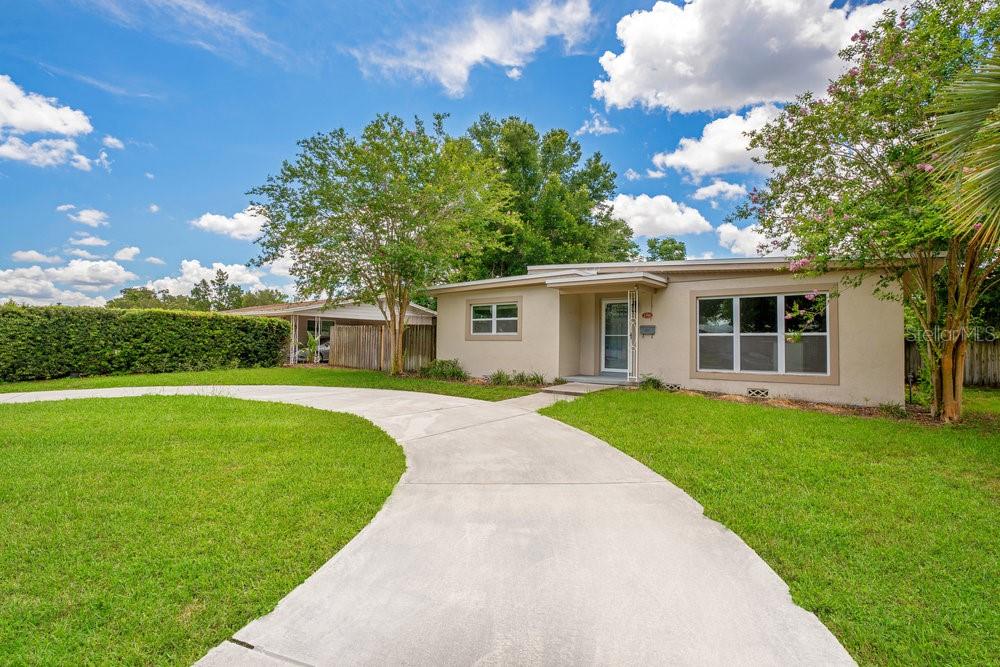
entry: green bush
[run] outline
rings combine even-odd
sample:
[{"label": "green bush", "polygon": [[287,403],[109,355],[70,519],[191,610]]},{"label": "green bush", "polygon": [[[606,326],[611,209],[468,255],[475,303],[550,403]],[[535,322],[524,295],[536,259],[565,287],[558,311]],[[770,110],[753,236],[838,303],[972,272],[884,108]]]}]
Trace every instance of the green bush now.
[{"label": "green bush", "polygon": [[9,304],[0,306],[0,381],[12,381],[111,374],[148,373],[222,368],[278,366],[282,363],[290,332],[289,323],[279,319],[184,311],[54,306],[34,307]]},{"label": "green bush", "polygon": [[500,386],[510,385],[512,382],[512,377],[506,370],[496,370],[486,376],[487,383],[491,385]]},{"label": "green bush", "polygon": [[516,371],[511,374],[511,382],[516,385],[527,386],[538,386],[546,383],[543,374],[536,372]]},{"label": "green bush", "polygon": [[657,377],[652,375],[647,374],[643,375],[638,385],[640,389],[649,390],[662,390],[665,386],[664,382]]},{"label": "green bush", "polygon": [[420,375],[426,378],[448,380],[464,380],[468,379],[468,374],[463,368],[457,359],[436,359],[420,370]]}]

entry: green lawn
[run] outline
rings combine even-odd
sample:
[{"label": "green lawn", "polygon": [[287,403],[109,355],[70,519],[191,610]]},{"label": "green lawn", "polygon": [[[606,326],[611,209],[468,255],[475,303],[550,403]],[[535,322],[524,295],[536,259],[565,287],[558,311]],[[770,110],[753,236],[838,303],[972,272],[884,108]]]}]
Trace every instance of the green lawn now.
[{"label": "green lawn", "polygon": [[974,419],[978,417],[984,417],[1000,425],[1000,389],[964,389],[963,394],[963,411]]},{"label": "green lawn", "polygon": [[[995,664],[1000,651],[1000,432],[998,421],[982,418],[960,427],[927,426],[888,419],[851,417],[724,401],[701,396],[649,391],[610,390],[548,407],[542,412],[594,434],[676,483],[704,506],[706,514],[737,533],[770,564],[790,586],[795,602],[817,614],[861,664]],[[1000,412],[1000,392],[972,391],[969,396],[970,413]]]},{"label": "green lawn", "polygon": [[240,385],[281,384],[391,389],[459,396],[482,400],[497,401],[533,393],[531,389],[516,387],[492,386],[458,382],[425,379],[414,377],[393,377],[383,372],[333,368],[254,368],[148,374],[103,376],[9,383],[0,383],[0,392],[19,392],[64,389],[75,389],[129,386],[166,386],[219,384]]},{"label": "green lawn", "polygon": [[378,511],[405,468],[403,452],[386,434],[361,418],[295,406],[212,397],[142,397],[117,399],[94,399],[0,406],[0,642],[0,664],[189,664],[254,618],[264,614],[353,537]]}]

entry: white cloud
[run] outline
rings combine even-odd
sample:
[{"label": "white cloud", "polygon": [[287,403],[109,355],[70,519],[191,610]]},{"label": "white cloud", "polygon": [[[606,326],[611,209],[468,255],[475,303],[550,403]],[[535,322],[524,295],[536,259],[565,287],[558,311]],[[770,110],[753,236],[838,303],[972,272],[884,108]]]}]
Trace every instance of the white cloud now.
[{"label": "white cloud", "polygon": [[75,222],[92,227],[106,226],[109,224],[108,219],[108,214],[103,211],[95,209],[82,209],[75,213],[71,213],[67,216]]},{"label": "white cloud", "polygon": [[56,283],[70,284],[85,291],[97,291],[133,280],[138,277],[116,262],[109,260],[99,260],[73,259],[64,267],[44,269],[44,276]]},{"label": "white cloud", "polygon": [[[60,107],[58,100],[33,93],[27,93],[7,75],[0,75],[0,159],[19,161],[38,167],[48,167],[68,164],[85,171],[90,171],[90,160],[79,153],[76,141],[70,137],[90,133],[93,128],[87,115],[81,111],[64,105]],[[18,136],[32,133],[61,135],[60,138],[43,138],[28,141]]]},{"label": "white cloud", "polygon": [[144,174],[147,179],[149,180],[153,180],[155,179],[155,175],[153,173],[149,172],[145,172]]},{"label": "white cloud", "polygon": [[364,71],[375,68],[387,74],[400,73],[437,81],[450,96],[458,97],[465,93],[471,69],[482,64],[493,64],[506,68],[508,76],[515,79],[521,76],[522,70],[549,38],[560,37],[569,49],[584,38],[592,18],[588,0],[538,0],[528,10],[513,10],[503,16],[484,16],[475,12],[462,22],[441,30],[422,31],[405,39],[402,45],[394,49],[382,47],[354,53]]},{"label": "white cloud", "polygon": [[148,263],[155,265],[165,265],[164,260],[154,256],[149,256],[144,260]]},{"label": "white cloud", "polygon": [[44,167],[56,166],[70,163],[73,167],[85,171],[90,171],[90,160],[77,152],[78,148],[76,142],[71,139],[42,139],[29,143],[18,137],[0,138],[0,159],[5,159],[25,162],[33,166]]},{"label": "white cloud", "polygon": [[32,262],[37,263],[54,264],[62,262],[62,257],[54,255],[46,255],[35,250],[17,250],[12,253],[11,257],[13,261],[23,263]]},{"label": "white cloud", "polygon": [[512,67],[506,71],[506,76],[514,81],[518,80],[522,77],[523,73],[522,69],[518,67]]},{"label": "white cloud", "polygon": [[831,7],[831,0],[689,0],[682,4],[660,1],[647,11],[638,10],[618,20],[617,35],[622,45],[621,53],[605,52],[600,59],[606,78],[594,82],[594,96],[612,107],[642,106],[685,112],[716,110],[736,110],[748,105],[785,101],[806,90],[824,91],[828,80],[837,76],[844,66],[836,55],[858,29],[872,25],[887,8],[903,8],[906,0],[890,0],[861,7],[849,2],[843,7]]},{"label": "white cloud", "polygon": [[651,197],[645,194],[635,195],[618,194],[612,202],[615,216],[626,221],[637,236],[648,236],[693,234],[710,231],[712,227],[697,209],[674,201],[666,195],[658,195]]},{"label": "white cloud", "polygon": [[99,153],[98,157],[91,162],[100,166],[106,170],[110,172],[111,161],[107,152],[102,149]]},{"label": "white cloud", "polygon": [[81,248],[73,248],[68,251],[69,254],[76,257],[93,260],[102,259],[101,255],[97,255],[86,250]]},{"label": "white cloud", "polygon": [[746,187],[741,184],[730,183],[721,179],[715,178],[711,184],[699,188],[692,194],[692,198],[696,200],[717,199],[729,200],[738,198],[747,195]]},{"label": "white cloud", "polygon": [[148,208],[149,211],[154,214],[159,212],[160,208],[156,203],[151,203]]},{"label": "white cloud", "polygon": [[719,240],[719,245],[737,256],[757,256],[779,254],[775,252],[767,251],[761,252],[760,248],[769,244],[767,237],[761,233],[758,225],[754,223],[742,229],[731,223],[722,223],[716,230]]},{"label": "white cloud", "polygon": [[57,134],[67,136],[74,136],[91,132],[93,128],[87,115],[81,111],[65,106],[60,106],[55,98],[50,98],[34,93],[25,93],[8,75],[0,75],[0,133],[24,134],[29,133]]},{"label": "white cloud", "polygon": [[641,179],[642,175],[638,172],[631,168],[628,168],[624,174],[625,178],[629,181],[635,181]]},{"label": "white cloud", "polygon": [[206,213],[189,222],[193,227],[218,234],[222,234],[238,240],[254,240],[259,237],[266,218],[258,213],[251,206],[229,217],[220,214]]},{"label": "white cloud", "polygon": [[141,252],[139,247],[131,246],[119,249],[113,256],[114,260],[129,261],[134,260]]},{"label": "white cloud", "polygon": [[[83,292],[98,292],[134,280],[137,276],[115,262],[109,260],[95,261],[83,259],[73,259],[66,266],[44,269],[37,265],[25,268],[0,270],[0,299],[12,298],[16,301],[37,304],[62,303],[72,305],[104,305],[105,298],[89,296]],[[64,289],[57,285],[65,285],[75,289]]]},{"label": "white cloud", "polygon": [[184,43],[227,58],[240,58],[248,49],[279,60],[283,58],[286,50],[263,32],[252,27],[246,11],[235,12],[229,11],[205,0],[99,0],[87,4],[120,24],[132,29],[147,29],[165,38]]},{"label": "white cloud", "polygon": [[193,286],[202,279],[211,281],[214,277],[217,270],[221,269],[229,275],[230,282],[251,289],[260,289],[266,286],[260,280],[261,273],[250,269],[246,266],[241,264],[224,264],[217,262],[208,267],[201,264],[199,260],[185,260],[181,261],[180,274],[176,276],[168,276],[148,282],[146,286],[152,289],[160,290],[165,289],[174,295],[189,294]]},{"label": "white cloud", "polygon": [[646,177],[652,179],[658,179],[666,177],[666,172],[661,170],[647,169],[646,172]]},{"label": "white cloud", "polygon": [[578,136],[589,134],[598,135],[604,135],[618,133],[619,129],[611,124],[603,115],[596,111],[592,111],[592,115],[590,119],[586,120],[578,130],[574,134]]},{"label": "white cloud", "polygon": [[755,151],[747,151],[748,139],[744,133],[759,129],[782,113],[776,106],[768,104],[751,109],[744,115],[734,114],[714,120],[703,127],[701,138],[682,138],[674,151],[658,153],[653,158],[653,163],[659,170],[674,169],[687,172],[696,178],[711,174],[742,172],[767,173],[767,168],[752,161]]},{"label": "white cloud", "polygon": [[280,257],[269,264],[267,266],[269,273],[276,276],[287,277],[291,275],[291,269],[294,263],[293,258],[287,254]]},{"label": "white cloud", "polygon": [[55,210],[59,212],[65,212],[76,208],[74,204],[62,204],[57,206]]},{"label": "white cloud", "polygon": [[106,147],[112,149],[121,150],[125,147],[123,142],[119,139],[111,135],[107,135],[102,139],[102,144]]},{"label": "white cloud", "polygon": [[110,242],[102,238],[81,232],[76,234],[74,237],[69,240],[70,244],[78,246],[99,247],[107,246]]},{"label": "white cloud", "polygon": [[24,269],[14,269],[0,270],[0,301],[11,299],[19,303],[27,303],[33,305],[44,305],[58,303],[69,305],[79,305],[102,306],[105,302],[105,298],[89,296],[78,291],[66,290],[57,287],[53,281],[45,276],[44,270],[36,266]]}]

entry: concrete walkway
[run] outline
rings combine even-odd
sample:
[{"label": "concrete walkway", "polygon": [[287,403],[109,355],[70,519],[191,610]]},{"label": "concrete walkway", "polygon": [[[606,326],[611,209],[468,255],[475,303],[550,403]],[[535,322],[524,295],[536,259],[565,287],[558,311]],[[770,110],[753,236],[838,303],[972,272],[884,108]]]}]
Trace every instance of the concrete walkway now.
[{"label": "concrete walkway", "polygon": [[203,394],[288,403],[360,415],[379,425],[403,445],[409,466],[401,481],[374,521],[267,615],[250,623],[201,659],[203,665],[281,665],[402,664],[423,665],[528,664],[817,665],[854,664],[849,655],[815,616],[792,604],[786,585],[738,536],[704,516],[697,502],[652,471],[592,436],[526,409],[527,402],[489,403],[468,399],[398,391],[287,386],[219,386],[203,387],[132,388],[0,394],[0,402],[166,394]]}]

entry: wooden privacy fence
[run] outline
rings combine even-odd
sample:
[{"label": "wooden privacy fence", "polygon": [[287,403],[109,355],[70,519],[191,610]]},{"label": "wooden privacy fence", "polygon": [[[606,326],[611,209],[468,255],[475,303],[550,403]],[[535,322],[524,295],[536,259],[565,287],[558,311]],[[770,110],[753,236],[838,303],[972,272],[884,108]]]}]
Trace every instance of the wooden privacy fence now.
[{"label": "wooden privacy fence", "polygon": [[[1000,342],[977,342],[973,341],[968,344],[965,368],[964,385],[969,386],[1000,386]],[[915,377],[919,377],[922,361],[919,348],[916,342],[906,341],[906,373],[913,373]]]},{"label": "wooden privacy fence", "polygon": [[[376,370],[388,370],[391,365],[393,343],[391,333],[386,325],[338,325],[330,328],[330,348],[329,363],[334,366]],[[404,371],[418,371],[436,358],[436,327],[431,325],[412,325],[405,328],[404,335]]]}]

